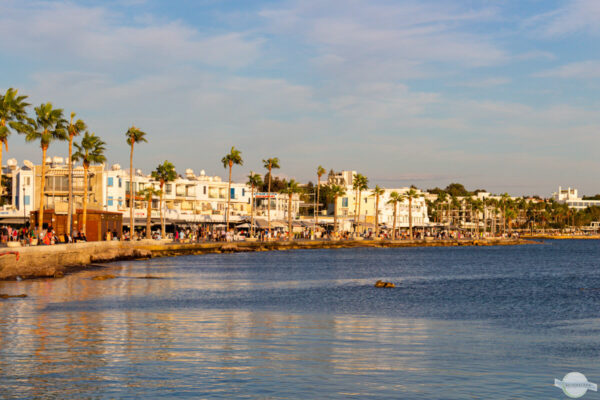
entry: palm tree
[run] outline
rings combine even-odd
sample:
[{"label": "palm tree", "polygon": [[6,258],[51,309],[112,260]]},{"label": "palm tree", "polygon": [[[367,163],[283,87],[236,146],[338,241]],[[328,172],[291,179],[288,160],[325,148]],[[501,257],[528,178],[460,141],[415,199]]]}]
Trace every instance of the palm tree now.
[{"label": "palm tree", "polygon": [[247,185],[251,186],[251,236],[254,237],[254,218],[255,202],[254,193],[256,187],[263,185],[263,183],[261,175],[251,172],[248,177]]},{"label": "palm tree", "polygon": [[84,186],[83,209],[83,219],[81,231],[86,235],[87,215],[88,185],[88,176],[89,166],[92,164],[100,164],[105,162],[106,158],[104,154],[105,148],[105,142],[103,141],[93,133],[91,134],[86,131],[81,141],[81,144],[74,144],[77,150],[72,156],[72,161],[82,161],[84,169]]},{"label": "palm tree", "polygon": [[375,237],[379,237],[379,199],[385,192],[385,190],[377,185],[376,185],[374,189],[373,190],[373,194],[375,197]]},{"label": "palm tree", "polygon": [[155,170],[150,174],[154,180],[159,182],[160,188],[160,203],[159,207],[160,211],[161,229],[161,236],[164,240],[166,234],[165,224],[163,211],[164,197],[164,189],[165,183],[174,181],[178,177],[174,166],[171,162],[165,160],[162,164],[159,164]]},{"label": "palm tree", "polygon": [[338,231],[337,230],[337,201],[339,197],[346,195],[346,189],[342,186],[334,184],[333,183],[330,187],[329,191],[331,195],[332,197],[333,195],[334,209],[334,232]]},{"label": "palm tree", "polygon": [[446,192],[442,192],[438,194],[437,200],[442,208],[442,209],[439,216],[442,219],[437,222],[441,222],[443,223],[445,219],[444,216],[443,208],[448,199],[448,196]]},{"label": "palm tree", "polygon": [[503,234],[507,233],[506,232],[506,212],[507,202],[511,199],[507,192],[501,195],[502,214],[503,222]]},{"label": "palm tree", "polygon": [[413,238],[413,231],[412,210],[412,204],[413,200],[417,199],[423,196],[422,194],[417,192],[414,188],[410,188],[408,192],[404,194],[404,198],[409,200],[408,201],[409,221],[409,234],[411,241]]},{"label": "palm tree", "polygon": [[232,168],[234,164],[239,165],[243,165],[243,161],[241,156],[241,152],[232,146],[230,153],[225,155],[221,160],[224,167],[225,168],[229,167],[229,176],[228,195],[228,199],[226,217],[226,225],[228,231],[229,229],[230,205],[231,195],[231,186],[232,172]]},{"label": "palm tree", "polygon": [[28,142],[39,141],[42,151],[41,179],[39,195],[40,203],[38,217],[38,234],[43,227],[44,197],[46,166],[46,159],[47,151],[51,142],[55,140],[67,141],[67,133],[65,127],[66,121],[63,117],[63,109],[54,109],[51,103],[44,103],[35,108],[35,119],[32,118],[28,119],[29,125],[27,129],[26,140]]},{"label": "palm tree", "polygon": [[73,170],[73,152],[72,150],[74,137],[80,135],[83,131],[87,129],[85,123],[80,119],[74,122],[73,121],[76,115],[73,111],[71,114],[70,122],[67,128],[69,139],[68,177],[68,207],[67,224],[67,228],[69,235],[72,235],[72,226],[73,204],[73,180],[72,176]]},{"label": "palm tree", "polygon": [[279,163],[279,159],[276,157],[273,158],[263,159],[263,165],[268,171],[268,177],[269,175],[268,184],[268,206],[267,210],[268,218],[268,229],[269,235],[271,232],[270,218],[271,200],[271,187],[272,173],[272,169],[280,169]]},{"label": "palm tree", "polygon": [[291,241],[293,236],[292,227],[292,200],[293,194],[301,192],[301,190],[297,183],[293,178],[287,182],[285,187],[281,192],[288,195],[288,240]]},{"label": "palm tree", "polygon": [[320,196],[319,198],[320,190],[320,182],[321,176],[325,174],[327,172],[326,171],[320,164],[317,169],[317,191],[315,201],[315,212],[314,210],[315,218],[315,226],[318,225],[318,217],[320,201]]},{"label": "palm tree", "polygon": [[[11,88],[9,88],[4,95],[0,95],[0,166],[2,165],[2,143],[8,152],[8,138],[13,130],[19,133],[26,133],[28,129],[26,108],[31,104],[26,103],[27,96],[18,96],[18,90]],[[4,187],[0,187],[0,196],[2,193]],[[0,182],[2,176],[2,172],[0,167]]]},{"label": "palm tree", "polygon": [[393,205],[393,234],[392,236],[395,241],[396,238],[396,232],[397,210],[397,204],[403,201],[403,196],[398,193],[399,192],[394,191],[390,193],[390,198],[387,202],[387,204],[389,204]]},{"label": "palm tree", "polygon": [[[472,208],[475,214],[476,232],[476,236],[479,237],[480,230],[479,227],[479,216],[481,212],[484,212],[484,203],[481,199],[476,199],[472,201]],[[485,226],[485,221],[484,223],[484,228]],[[485,212],[484,215],[485,217]]]},{"label": "palm tree", "polygon": [[362,174],[358,174],[356,178],[358,182],[358,229],[360,232],[360,221],[361,207],[362,195],[362,191],[368,189],[368,178]]},{"label": "palm tree", "polygon": [[149,185],[142,190],[138,192],[138,195],[143,197],[147,204],[146,230],[146,239],[152,239],[151,224],[152,200],[154,196],[160,196],[163,192],[154,188],[153,186]]},{"label": "palm tree", "polygon": [[134,204],[135,200],[134,181],[133,156],[134,149],[134,145],[137,143],[147,142],[146,133],[142,131],[134,126],[131,126],[125,134],[127,143],[130,147],[130,185],[129,189],[130,199],[129,206],[130,204],[130,240],[133,240],[135,223],[134,216]]}]

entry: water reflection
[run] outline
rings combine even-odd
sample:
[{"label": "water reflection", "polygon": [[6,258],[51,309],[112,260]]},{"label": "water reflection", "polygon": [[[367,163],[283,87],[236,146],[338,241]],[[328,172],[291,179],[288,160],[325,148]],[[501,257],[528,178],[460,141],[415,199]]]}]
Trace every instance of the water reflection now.
[{"label": "water reflection", "polygon": [[[214,398],[255,397],[300,398],[354,397],[407,398],[538,398],[558,395],[551,386],[552,379],[572,370],[581,370],[593,381],[596,366],[598,319],[554,322],[513,328],[505,320],[408,317],[417,307],[442,308],[453,299],[417,297],[419,303],[407,303],[411,290],[373,291],[369,283],[384,274],[378,271],[369,276],[358,257],[354,266],[338,266],[335,255],[326,264],[329,271],[325,274],[321,255],[312,259],[306,253],[293,268],[284,271],[262,266],[280,263],[250,256],[167,259],[114,264],[102,271],[86,271],[55,280],[0,282],[0,293],[27,293],[29,298],[0,301],[0,398],[134,398],[147,397]],[[389,270],[385,276],[428,276],[428,271]],[[93,276],[107,273],[119,276],[116,280],[92,281]],[[164,277],[156,280],[135,279],[147,275]],[[293,267],[293,253],[284,260]],[[510,271],[493,271],[510,277]],[[495,313],[494,304],[484,305]],[[441,278],[434,276],[432,286]]]}]

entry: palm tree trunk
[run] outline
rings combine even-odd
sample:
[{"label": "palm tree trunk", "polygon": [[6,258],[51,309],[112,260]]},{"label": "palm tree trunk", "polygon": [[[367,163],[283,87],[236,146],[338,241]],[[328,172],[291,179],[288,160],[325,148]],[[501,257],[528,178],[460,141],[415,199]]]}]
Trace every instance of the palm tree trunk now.
[{"label": "palm tree trunk", "polygon": [[164,181],[160,181],[160,191],[161,189],[160,198],[160,205],[159,203],[160,210],[161,230],[161,238],[164,239],[166,238],[166,231],[164,217],[163,209],[164,199],[164,189],[163,191],[164,185]]},{"label": "palm tree trunk", "polygon": [[229,221],[230,209],[231,191],[231,187],[232,167],[232,163],[230,160],[229,165],[229,171],[228,192],[228,200],[226,214],[226,228],[228,232],[229,230]]},{"label": "palm tree trunk", "polygon": [[146,238],[148,239],[152,239],[151,230],[151,221],[152,201],[152,196],[150,196],[147,200],[147,209],[146,230]]},{"label": "palm tree trunk", "polygon": [[68,204],[67,227],[67,233],[72,237],[72,225],[73,203],[73,195],[72,174],[73,170],[72,165],[72,155],[73,135],[69,135],[68,170]]},{"label": "palm tree trunk", "polygon": [[133,239],[134,231],[135,227],[134,216],[134,193],[133,184],[134,179],[133,160],[134,143],[132,141],[131,145],[130,158],[130,186],[129,190],[130,194],[130,241],[134,240]]},{"label": "palm tree trunk", "polygon": [[337,232],[337,204],[338,196],[335,196],[334,199],[334,232]]},{"label": "palm tree trunk", "polygon": [[316,212],[315,213],[315,225],[318,225],[319,206],[320,204],[319,198],[320,190],[320,178],[318,175],[317,194],[315,201]]},{"label": "palm tree trunk", "polygon": [[397,209],[397,205],[398,204],[394,203],[394,207],[393,222],[393,239],[396,240],[396,231]]},{"label": "palm tree trunk", "polygon": [[379,198],[379,194],[376,194],[376,198],[375,217],[375,237],[379,237],[379,232],[378,215],[378,210]]},{"label": "palm tree trunk", "polygon": [[268,219],[268,232],[272,237],[271,228],[270,210],[271,206],[271,173],[272,169],[270,165],[269,166],[269,171],[268,190],[267,205],[268,205],[267,209]]},{"label": "palm tree trunk", "polygon": [[82,231],[87,238],[86,226],[87,224],[87,211],[88,189],[88,172],[89,166],[87,166],[84,162],[84,188],[83,209],[83,214]]},{"label": "palm tree trunk", "polygon": [[413,233],[412,214],[412,198],[409,197],[408,202],[409,200],[409,232],[410,238],[412,241],[413,237]]},{"label": "palm tree trunk", "polygon": [[252,185],[251,188],[251,226],[250,228],[251,236],[254,237],[254,210],[255,206],[254,191],[254,185]]},{"label": "palm tree trunk", "polygon": [[288,207],[288,236],[289,234],[288,240],[291,241],[292,239],[293,234],[292,229],[292,214],[291,210],[292,202],[292,193],[289,194]]},{"label": "palm tree trunk", "polygon": [[358,192],[358,222],[357,226],[359,234],[361,233],[360,224],[361,205],[361,195],[362,193],[360,189]]},{"label": "palm tree trunk", "polygon": [[44,199],[45,179],[45,170],[47,149],[46,145],[42,147],[43,158],[41,168],[41,172],[40,195],[40,201],[38,217],[38,235],[43,228]]}]

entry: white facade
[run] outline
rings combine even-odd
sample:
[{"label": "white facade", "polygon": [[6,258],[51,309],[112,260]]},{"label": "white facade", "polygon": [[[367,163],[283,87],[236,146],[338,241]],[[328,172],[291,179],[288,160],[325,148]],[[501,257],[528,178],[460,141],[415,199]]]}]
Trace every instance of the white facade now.
[{"label": "white facade", "polygon": [[579,197],[577,189],[568,187],[566,190],[559,186],[558,192],[553,193],[552,198],[557,202],[562,204],[566,204],[570,208],[578,210],[583,210],[589,207],[596,206],[600,206],[600,200],[585,200]]},{"label": "white facade", "polygon": [[[411,188],[405,187],[406,188],[394,189],[386,189],[384,194],[379,198],[379,222],[391,228],[393,224],[394,205],[386,203],[390,200],[390,194],[394,191],[402,195],[408,192]],[[412,200],[412,223],[413,227],[421,227],[429,225],[429,221],[426,201],[424,197],[419,197]],[[405,228],[409,227],[409,201],[406,199],[397,205],[396,226],[398,227]],[[418,190],[417,190],[418,194],[424,194]]]}]

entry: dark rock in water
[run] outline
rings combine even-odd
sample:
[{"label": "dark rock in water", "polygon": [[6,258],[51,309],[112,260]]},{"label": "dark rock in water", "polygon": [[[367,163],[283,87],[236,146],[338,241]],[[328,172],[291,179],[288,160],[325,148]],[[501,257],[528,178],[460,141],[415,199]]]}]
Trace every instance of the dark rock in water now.
[{"label": "dark rock in water", "polygon": [[93,277],[92,276],[92,280],[96,280],[101,281],[111,279],[115,279],[116,277],[116,276],[111,274],[108,274],[104,275],[100,275]]},{"label": "dark rock in water", "polygon": [[4,299],[11,298],[24,298],[29,297],[25,294],[14,295],[4,294],[0,294],[0,298]]},{"label": "dark rock in water", "polygon": [[375,283],[375,287],[378,288],[395,288],[395,284],[394,284],[390,282],[386,282],[379,280]]}]

